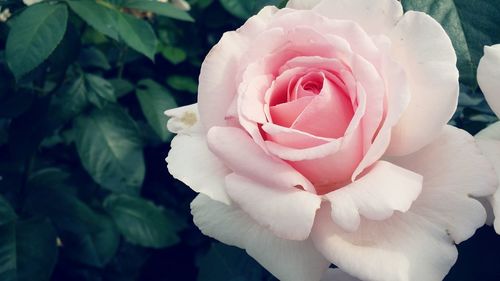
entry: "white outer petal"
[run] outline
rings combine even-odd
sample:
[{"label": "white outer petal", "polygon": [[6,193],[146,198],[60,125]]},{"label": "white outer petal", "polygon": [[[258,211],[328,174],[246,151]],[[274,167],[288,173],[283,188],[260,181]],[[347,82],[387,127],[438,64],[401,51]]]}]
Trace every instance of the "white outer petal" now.
[{"label": "white outer petal", "polygon": [[226,177],[226,191],[231,198],[251,217],[257,222],[263,226],[270,229],[277,237],[292,240],[304,240],[308,238],[315,218],[316,210],[320,208],[321,201],[320,197],[314,194],[295,188],[292,189],[266,186],[236,174],[231,174]]},{"label": "white outer petal", "polygon": [[395,212],[389,219],[382,221],[362,220],[357,231],[349,232],[334,224],[330,215],[330,205],[324,203],[318,212],[311,236],[318,250],[341,269],[354,276],[363,280],[378,281],[441,281],[456,261],[457,251],[454,245],[472,236],[476,229],[484,225],[486,214],[481,204],[473,198],[491,195],[495,190],[497,182],[491,165],[478,149],[472,137],[466,132],[447,125],[441,135],[433,142],[414,154],[403,157],[395,157],[387,160],[397,165],[423,175],[424,181],[422,193],[406,213]]},{"label": "white outer petal", "polygon": [[442,129],[450,119],[457,107],[459,86],[458,77],[458,70],[456,66],[456,55],[450,39],[439,23],[425,13],[408,11],[401,19],[389,35],[392,42],[392,48],[391,52],[395,61],[401,64],[406,73],[410,89],[411,99],[409,104],[399,121],[392,131],[391,142],[387,153],[400,156],[412,153],[430,143],[440,135]]},{"label": "white outer petal", "polygon": [[481,59],[478,66],[477,73],[477,77],[478,83],[488,103],[493,110],[497,116],[500,116],[500,44],[490,46],[484,46],[484,55]]},{"label": "white outer petal", "polygon": [[168,170],[173,177],[181,181],[195,191],[206,195],[215,200],[222,202],[226,204],[230,204],[230,200],[224,189],[225,183],[225,176],[231,172],[228,169],[208,148],[206,138],[199,134],[189,135],[180,134],[175,136],[171,143],[171,149],[166,159]]},{"label": "white outer petal", "polygon": [[324,0],[314,6],[313,10],[331,19],[351,20],[357,23],[368,33],[374,35],[385,34],[392,30],[398,21],[403,15],[403,9],[401,3],[396,0],[379,0],[375,1],[371,0]]},{"label": "white outer petal", "polygon": [[320,280],[330,263],[316,250],[310,240],[300,241],[293,241],[279,238],[273,235],[273,233],[262,227],[254,221],[240,209],[235,207],[222,204],[212,200],[203,195],[198,195],[191,204],[191,211],[193,215],[194,222],[204,234],[214,238],[226,244],[242,248],[268,270],[279,279],[285,281],[313,281]]},{"label": "white outer petal", "polygon": [[324,278],[320,281],[360,281],[359,279],[355,278],[344,272],[341,269],[337,268],[329,268],[328,270],[323,277]]},{"label": "white outer petal", "polygon": [[[498,179],[500,179],[500,122],[496,122],[483,130],[476,135],[476,140],[479,147],[483,153],[490,161],[493,165]],[[500,187],[498,187],[494,195],[488,198],[488,202],[491,206],[486,206],[487,209],[492,208],[494,216],[494,226],[497,233],[500,234]]]},{"label": "white outer petal", "polygon": [[308,10],[311,9],[318,4],[322,0],[289,0],[286,6],[287,8],[298,9]]},{"label": "white outer petal", "polygon": [[360,221],[360,215],[372,220],[384,220],[392,216],[395,211],[406,212],[421,192],[422,184],[422,176],[411,171],[397,166],[385,161],[378,161],[367,174],[354,182],[344,187],[324,195],[331,204],[333,221],[343,228],[348,231],[354,231],[358,229]]}]

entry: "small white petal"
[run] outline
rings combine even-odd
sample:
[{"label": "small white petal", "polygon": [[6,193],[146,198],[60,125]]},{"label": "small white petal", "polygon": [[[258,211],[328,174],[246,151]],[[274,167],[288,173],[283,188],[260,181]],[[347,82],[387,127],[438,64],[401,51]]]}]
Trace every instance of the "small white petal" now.
[{"label": "small white petal", "polygon": [[226,244],[242,248],[275,276],[280,280],[289,281],[320,280],[326,270],[330,264],[315,248],[310,240],[298,241],[287,240],[276,237],[272,232],[258,224],[254,221],[239,208],[227,205],[214,201],[203,195],[198,195],[191,204],[191,210],[195,223],[204,234],[214,238]]},{"label": "small white petal", "polygon": [[191,105],[189,105],[168,110],[164,114],[171,118],[167,121],[167,129],[173,133],[182,134],[202,133],[201,123],[199,119],[198,107],[196,103]]}]

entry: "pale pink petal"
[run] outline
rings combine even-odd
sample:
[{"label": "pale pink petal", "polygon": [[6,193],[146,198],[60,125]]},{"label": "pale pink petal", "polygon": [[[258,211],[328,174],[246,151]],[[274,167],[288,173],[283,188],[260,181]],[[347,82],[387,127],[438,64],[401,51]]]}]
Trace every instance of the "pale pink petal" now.
[{"label": "pale pink petal", "polygon": [[[489,160],[493,165],[498,179],[500,179],[500,121],[489,126],[476,135],[476,140],[479,147],[483,153]],[[488,202],[489,206],[485,206],[489,209],[493,211],[494,217],[494,226],[497,233],[500,234],[500,189],[498,186],[496,191],[493,195],[488,198]]]},{"label": "pale pink petal", "polygon": [[274,153],[270,146],[275,145],[279,146],[280,149],[287,150],[287,152],[289,148],[296,148],[301,149],[306,148],[310,148],[332,142],[337,142],[331,139],[315,136],[308,133],[270,123],[266,123],[262,126],[262,130],[266,133],[266,148],[270,151],[275,155],[280,155],[275,153]]},{"label": "pale pink petal", "polygon": [[454,241],[458,243],[470,238],[474,233],[476,229],[484,225],[486,216],[484,207],[474,198],[488,196],[495,192],[497,184],[497,180],[492,166],[476,145],[473,137],[466,132],[451,126],[446,126],[440,136],[433,142],[414,154],[403,157],[396,157],[389,160],[394,163],[424,176],[423,190],[420,196],[414,203],[411,210],[415,213],[433,222],[449,232]]},{"label": "pale pink petal", "polygon": [[273,19],[277,9],[271,6],[267,6],[261,10],[258,14],[252,17],[238,30],[224,33],[220,40],[210,51],[202,64],[199,79],[198,96],[199,110],[202,124],[207,129],[213,126],[226,124],[225,116],[236,95],[237,88],[241,79],[243,66],[242,63],[242,58],[251,46],[250,42],[254,40],[254,37],[266,30],[269,22]]},{"label": "pale pink petal", "polygon": [[267,154],[242,130],[237,128],[223,127],[212,127],[208,133],[208,144],[210,148],[226,165],[231,170],[240,175],[248,178],[265,185],[282,188],[295,189],[298,185],[306,190],[314,192],[314,188],[310,182],[299,173],[282,160]]},{"label": "pale pink petal", "polygon": [[191,211],[193,215],[194,222],[204,234],[214,238],[226,244],[239,247],[245,249],[249,255],[255,259],[276,277],[281,280],[293,281],[316,280],[320,280],[323,274],[327,269],[330,263],[319,253],[318,253],[309,239],[304,241],[295,241],[278,238],[272,232],[258,224],[240,209],[233,206],[228,206],[209,199],[206,196],[198,195],[191,204]]},{"label": "pale pink petal", "polygon": [[309,133],[313,135],[329,138],[338,138],[343,136],[354,114],[350,99],[343,89],[328,79],[323,75],[322,88],[320,93],[307,105],[292,125],[291,128]]},{"label": "pale pink petal", "polygon": [[408,212],[404,214],[396,213],[390,218],[382,222],[362,219],[360,226],[356,232],[349,232],[334,224],[330,215],[330,206],[326,203],[318,212],[311,237],[317,249],[330,261],[347,273],[362,280],[379,281],[441,281],[455,262],[457,258],[457,250],[448,236],[445,228],[440,228],[423,218]]},{"label": "pale pink petal", "polygon": [[404,111],[407,107],[410,101],[410,94],[405,73],[401,67],[389,59],[386,58],[382,60],[380,70],[384,75],[386,90],[386,101],[385,118],[382,123],[382,126],[378,128],[378,131],[369,148],[362,160],[352,175],[353,181],[366,168],[382,157],[390,144],[392,128],[399,120]]},{"label": "pale pink petal", "polygon": [[189,105],[168,110],[163,113],[170,118],[167,123],[167,128],[170,132],[178,134],[202,134],[203,130],[199,118],[198,108],[198,104]]},{"label": "pale pink petal", "polygon": [[351,20],[359,24],[370,34],[385,34],[394,27],[403,14],[403,10],[401,4],[396,0],[380,0],[376,1],[370,0],[337,0],[333,1],[329,0],[324,0],[314,6],[313,11],[317,12],[332,19],[336,19]]},{"label": "pale pink petal", "polygon": [[416,151],[438,137],[441,131],[456,110],[458,96],[458,71],[456,67],[456,56],[451,42],[441,25],[428,15],[418,12],[408,11],[398,23],[391,34],[393,58],[403,66],[410,86],[411,100],[399,122],[393,129],[389,153],[393,155],[405,155]]},{"label": "pale pink petal", "polygon": [[360,281],[360,280],[356,278],[349,275],[338,268],[329,268],[321,280],[322,281]]},{"label": "pale pink petal", "polygon": [[298,9],[311,9],[320,2],[322,1],[320,0],[289,0],[286,6],[287,8]]},{"label": "pale pink petal", "polygon": [[206,138],[200,135],[188,135],[180,134],[175,136],[171,143],[171,148],[167,157],[168,169],[171,175],[175,178],[181,181],[195,191],[206,195],[213,199],[224,203],[229,204],[230,200],[224,189],[225,185],[225,176],[231,172],[208,148]]},{"label": "pale pink petal", "polygon": [[294,122],[300,114],[312,100],[315,97],[311,96],[306,96],[287,103],[283,103],[270,107],[270,115],[272,116],[272,120],[274,124],[286,127],[290,127]]},{"label": "pale pink petal", "polygon": [[474,144],[474,139],[466,132],[447,125],[435,141],[414,154],[389,160],[397,165],[422,175],[424,179],[422,192],[406,213],[395,212],[389,219],[382,221],[375,221],[362,218],[358,230],[349,232],[336,225],[331,218],[331,206],[325,203],[318,212],[311,236],[317,248],[321,252],[332,262],[349,274],[363,280],[384,281],[390,280],[399,281],[442,280],[456,260],[457,252],[453,242],[458,243],[470,237],[476,229],[485,223],[485,210],[478,201],[472,198],[490,195],[495,190],[496,180],[492,173],[490,165]]},{"label": "pale pink petal", "polygon": [[333,221],[343,228],[348,231],[354,231],[359,228],[360,219],[360,215],[366,218],[374,220],[384,220],[393,215],[394,211],[406,212],[420,193],[422,186],[422,176],[413,172],[384,161],[377,161],[367,174],[354,182],[346,186],[332,192],[324,195],[327,200],[331,203]]},{"label": "pale pink petal", "polygon": [[320,207],[321,199],[316,195],[298,188],[290,189],[277,186],[267,186],[236,174],[231,174],[226,177],[226,190],[231,199],[235,201],[246,213],[262,226],[269,229],[277,236],[284,239],[293,240],[303,240],[307,239],[311,230],[316,212],[316,210]]},{"label": "pale pink petal", "polygon": [[484,55],[481,59],[478,66],[477,73],[477,77],[478,83],[488,103],[493,110],[497,116],[500,116],[500,44],[490,46],[484,46]]}]

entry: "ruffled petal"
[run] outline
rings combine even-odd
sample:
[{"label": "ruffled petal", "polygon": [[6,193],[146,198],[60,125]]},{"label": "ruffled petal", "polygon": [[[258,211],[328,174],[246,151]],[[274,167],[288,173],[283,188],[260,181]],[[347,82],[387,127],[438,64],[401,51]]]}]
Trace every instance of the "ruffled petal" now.
[{"label": "ruffled petal", "polygon": [[278,237],[290,240],[305,240],[309,235],[313,224],[316,211],[320,207],[321,201],[320,197],[309,192],[296,188],[292,189],[269,186],[265,186],[248,178],[243,177],[236,174],[231,174],[226,177],[226,190],[230,197],[251,217],[261,225],[269,229]]},{"label": "ruffled petal", "polygon": [[394,27],[403,14],[403,9],[400,3],[396,0],[380,0],[376,1],[370,0],[337,0],[333,1],[329,0],[322,0],[320,3],[314,6],[313,10],[329,18],[334,19],[351,20],[361,25],[364,30],[371,34],[385,34]]},{"label": "ruffled petal", "polygon": [[198,195],[191,204],[191,211],[193,216],[194,222],[204,234],[214,238],[226,244],[239,247],[245,249],[249,255],[255,259],[276,277],[281,280],[293,281],[316,280],[320,280],[323,274],[327,269],[330,263],[316,250],[310,240],[298,241],[287,240],[276,237],[272,232],[256,223],[240,209],[232,206],[228,206],[214,201],[203,195]]},{"label": "ruffled petal", "polygon": [[[485,129],[480,132],[476,135],[476,140],[479,147],[483,153],[489,160],[493,165],[496,172],[497,178],[500,179],[500,121],[489,126]],[[493,211],[494,217],[493,223],[497,233],[500,234],[500,189],[499,186],[493,196],[489,197],[487,203],[484,204],[488,204],[491,206],[485,206],[489,209]]]},{"label": "ruffled petal", "polygon": [[457,252],[453,242],[458,243],[470,237],[485,221],[485,211],[481,204],[470,196],[480,197],[491,195],[496,186],[496,179],[489,163],[477,148],[472,137],[464,131],[448,126],[436,140],[419,151],[409,156],[387,159],[392,163],[422,175],[424,179],[422,192],[406,213],[395,212],[389,219],[382,221],[375,221],[362,218],[358,230],[349,232],[336,225],[331,218],[331,206],[325,203],[318,212],[311,236],[318,250],[337,266],[351,275],[363,280],[380,281],[417,281],[422,280],[435,281],[442,280],[456,260]]},{"label": "ruffled petal", "polygon": [[374,220],[384,220],[393,215],[394,211],[406,212],[420,193],[422,186],[422,176],[413,172],[384,161],[378,161],[367,174],[354,182],[344,187],[330,193],[324,195],[331,204],[333,221],[343,228],[348,231],[354,231],[359,228],[360,219],[360,215],[366,218]]},{"label": "ruffled petal", "polygon": [[438,137],[442,129],[450,119],[455,111],[458,99],[458,71],[456,67],[456,55],[449,37],[439,23],[425,13],[408,11],[398,23],[390,35],[392,42],[392,51],[393,57],[405,70],[410,88],[411,98],[410,103],[396,126],[392,130],[391,142],[388,151],[391,155],[406,155],[418,150]]},{"label": "ruffled petal", "polygon": [[441,281],[455,262],[458,254],[456,249],[444,228],[440,228],[425,219],[411,213],[400,214],[396,213],[389,219],[382,222],[362,219],[360,226],[356,232],[349,232],[334,224],[330,215],[330,206],[326,203],[318,212],[314,228],[311,236],[316,247],[325,257],[341,269],[351,275],[362,280],[373,281]]},{"label": "ruffled petal", "polygon": [[492,166],[476,145],[473,137],[466,132],[451,126],[446,126],[442,133],[435,141],[414,154],[403,157],[393,157],[390,161],[402,167],[420,174],[424,176],[423,191],[412,207],[412,211],[446,229],[455,242],[459,243],[471,237],[476,229],[485,224],[486,214],[480,202],[474,198],[492,195],[496,191],[497,180]]},{"label": "ruffled petal", "polygon": [[484,46],[484,55],[481,59],[478,66],[477,73],[477,77],[478,83],[488,103],[493,110],[497,116],[500,116],[500,44],[490,46]]},{"label": "ruffled petal", "polygon": [[225,176],[229,174],[230,170],[209,150],[206,139],[200,135],[192,135],[192,136],[180,134],[174,137],[171,143],[171,148],[166,159],[168,170],[173,177],[181,181],[195,191],[206,195],[215,200],[228,204],[230,204],[230,200],[224,189],[225,183]]},{"label": "ruffled petal", "polygon": [[237,174],[243,176],[267,186],[276,187],[286,189],[295,189],[299,186],[307,191],[314,192],[314,188],[308,180],[282,160],[268,155],[241,129],[229,127],[212,127],[209,131],[207,136],[210,149],[224,162],[227,167]]}]

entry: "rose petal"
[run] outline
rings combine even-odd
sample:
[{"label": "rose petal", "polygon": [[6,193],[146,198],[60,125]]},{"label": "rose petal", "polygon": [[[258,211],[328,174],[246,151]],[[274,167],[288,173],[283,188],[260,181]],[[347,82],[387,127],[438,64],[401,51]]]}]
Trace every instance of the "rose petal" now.
[{"label": "rose petal", "polygon": [[406,212],[420,193],[422,186],[422,176],[413,172],[384,161],[378,161],[367,174],[354,182],[346,186],[332,192],[324,195],[331,204],[333,221],[348,231],[354,231],[359,227],[360,219],[360,215],[366,218],[374,220],[383,220],[392,216],[395,211]]},{"label": "rose petal", "polygon": [[320,206],[321,200],[317,195],[296,188],[294,189],[282,188],[274,186],[266,186],[247,178],[235,174],[231,174],[226,177],[226,190],[230,197],[251,217],[261,225],[269,229],[278,237],[290,240],[305,240],[309,235],[313,224],[316,211]]},{"label": "rose petal", "polygon": [[163,113],[170,118],[167,123],[167,128],[170,132],[178,134],[199,134],[204,133],[199,119],[198,104],[189,105],[168,110]]},{"label": "rose petal", "polygon": [[347,232],[332,222],[330,214],[330,206],[326,203],[318,212],[316,220],[311,237],[316,247],[325,257],[347,273],[362,280],[379,281],[437,281],[442,280],[456,260],[457,256],[457,251],[447,235],[446,230],[437,227],[429,221],[411,213],[400,214],[396,213],[389,219],[382,222],[362,219],[359,229],[355,232]]},{"label": "rose petal", "polygon": [[[269,21],[274,18],[273,15],[277,11],[276,7],[268,6],[261,10],[258,14],[252,17],[239,30],[224,33],[219,42],[212,48],[202,64],[199,79],[198,96],[199,110],[202,123],[206,129],[218,125],[226,125],[225,119],[227,111],[236,96],[236,90],[242,74],[241,71],[242,67],[241,62],[243,55],[249,48],[249,42],[256,36],[266,29]],[[229,73],[233,75],[226,75]]]},{"label": "rose petal", "polygon": [[[476,136],[476,140],[479,147],[483,153],[489,160],[493,165],[498,179],[500,179],[500,122],[496,122],[480,132]],[[495,216],[494,222],[494,226],[497,233],[500,234],[500,188],[497,187],[497,189],[493,196],[488,198],[488,204],[487,208],[492,208],[493,212]]]},{"label": "rose petal", "polygon": [[405,70],[410,87],[411,101],[397,125],[393,128],[391,142],[388,152],[393,155],[405,155],[418,150],[439,136],[442,129],[450,119],[455,111],[458,99],[458,71],[456,67],[456,56],[451,42],[441,25],[428,15],[420,12],[408,11],[398,23],[390,35],[393,44],[392,52],[394,59],[402,65]]},{"label": "rose petal", "polygon": [[486,212],[479,201],[471,197],[481,197],[488,196],[495,192],[497,184],[497,180],[492,166],[482,154],[476,145],[473,137],[466,132],[451,126],[446,126],[441,135],[433,142],[416,153],[403,157],[396,157],[389,160],[402,167],[420,174],[424,176],[423,191],[412,207],[413,212],[422,216],[446,229],[455,242],[459,243],[471,237],[477,228],[485,224]]},{"label": "rose petal", "polygon": [[311,9],[320,2],[322,1],[320,0],[289,0],[286,6],[287,8],[298,9]]},{"label": "rose petal", "polygon": [[237,128],[221,127],[212,127],[208,133],[208,144],[210,148],[224,163],[228,167],[237,174],[248,178],[265,185],[282,188],[295,189],[298,185],[308,191],[314,192],[314,188],[310,182],[295,170],[283,161],[279,159],[266,154],[243,130]]},{"label": "rose petal", "polygon": [[323,256],[316,251],[310,240],[300,241],[296,241],[281,239],[275,236],[268,230],[254,222],[251,218],[238,208],[225,205],[212,200],[202,195],[198,195],[191,204],[191,211],[193,215],[194,222],[204,234],[214,238],[226,244],[236,246],[245,249],[249,255],[256,259],[256,260],[280,280],[298,281],[311,280],[319,280],[330,264]]},{"label": "rose petal", "polygon": [[318,250],[341,269],[358,278],[376,281],[399,280],[417,281],[422,280],[442,280],[456,260],[457,252],[452,242],[460,242],[470,237],[476,229],[485,223],[485,211],[479,202],[469,196],[487,196],[495,190],[496,180],[492,173],[490,165],[474,144],[473,138],[464,131],[448,126],[435,141],[416,153],[403,157],[388,159],[393,163],[422,175],[424,179],[422,192],[409,210],[404,213],[395,213],[388,219],[381,222],[362,219],[358,230],[354,232],[347,232],[332,222],[330,205],[326,204],[318,211],[317,218],[311,236]]},{"label": "rose petal", "polygon": [[226,167],[208,148],[206,139],[199,135],[192,135],[192,136],[180,134],[174,137],[171,143],[171,148],[166,159],[168,170],[173,177],[183,182],[196,192],[202,193],[213,199],[224,203],[229,204],[230,200],[224,189],[225,183],[225,176],[231,172]]},{"label": "rose petal", "polygon": [[322,281],[362,281],[358,279],[349,275],[338,268],[329,268],[321,280]]},{"label": "rose petal", "polygon": [[376,1],[370,0],[337,0],[333,1],[329,0],[324,0],[314,6],[312,10],[332,19],[336,19],[351,20],[361,25],[364,30],[371,34],[385,34],[394,27],[403,14],[403,10],[401,4],[395,0],[380,0]]},{"label": "rose petal", "polygon": [[481,59],[478,66],[477,73],[477,77],[478,83],[488,103],[493,110],[497,116],[500,116],[500,44],[490,46],[484,46],[484,55]]}]

